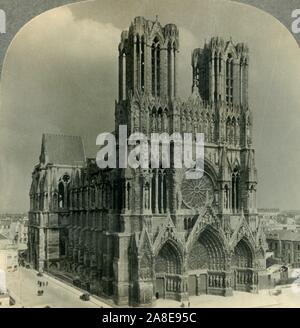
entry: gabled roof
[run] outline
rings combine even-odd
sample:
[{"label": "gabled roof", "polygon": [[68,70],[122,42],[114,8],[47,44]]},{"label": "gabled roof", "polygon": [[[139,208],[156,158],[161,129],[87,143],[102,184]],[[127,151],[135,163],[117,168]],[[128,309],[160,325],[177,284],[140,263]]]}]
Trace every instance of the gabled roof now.
[{"label": "gabled roof", "polygon": [[41,152],[40,158],[40,162],[45,164],[49,163],[61,165],[76,165],[80,166],[84,165],[85,161],[85,154],[83,142],[81,137],[77,136],[71,136],[52,134],[43,134]]}]

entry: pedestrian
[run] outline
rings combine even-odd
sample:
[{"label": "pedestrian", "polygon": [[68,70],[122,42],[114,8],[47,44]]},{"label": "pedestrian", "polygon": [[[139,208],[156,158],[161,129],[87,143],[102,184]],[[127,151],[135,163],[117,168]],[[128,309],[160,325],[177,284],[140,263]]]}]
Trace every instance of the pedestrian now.
[{"label": "pedestrian", "polygon": [[190,308],[190,302],[188,302],[188,308]]}]

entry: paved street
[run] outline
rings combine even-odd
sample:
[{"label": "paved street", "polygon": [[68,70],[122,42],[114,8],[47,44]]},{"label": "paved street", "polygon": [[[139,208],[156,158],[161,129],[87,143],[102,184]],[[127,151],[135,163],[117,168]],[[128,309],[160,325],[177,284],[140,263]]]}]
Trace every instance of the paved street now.
[{"label": "paved street", "polygon": [[[27,269],[20,267],[18,272],[8,273],[7,277],[8,283],[8,288],[16,301],[16,307],[43,307],[48,306],[52,307],[73,308],[91,308],[110,307],[99,299],[92,297],[90,301],[82,301],[79,297],[83,292],[64,283],[46,275],[42,277],[37,277],[37,272],[31,269]],[[194,296],[190,297],[190,307],[199,308],[221,307],[228,308],[242,307],[246,308],[265,307],[276,307],[280,308],[287,307],[300,307],[300,286],[295,287],[281,288],[282,293],[276,296],[271,294],[269,290],[260,291],[259,294],[254,294],[239,292],[234,292],[233,297],[224,297],[209,295]],[[173,308],[180,307],[181,303],[176,301],[159,299],[153,307]],[[48,282],[48,286],[43,287],[44,292],[43,296],[37,296],[37,292],[39,288],[37,282],[39,281]],[[184,306],[188,306],[187,301]]]},{"label": "paved street", "polygon": [[[48,306],[52,307],[73,308],[92,308],[109,307],[107,304],[103,303],[97,299],[93,298],[89,301],[82,301],[79,297],[82,293],[82,292],[55,279],[50,277],[50,278],[45,275],[42,277],[37,277],[37,272],[31,269],[27,269],[20,267],[18,272],[8,273],[7,278],[8,288],[12,296],[15,298],[17,307],[23,306],[26,307],[43,307]],[[48,286],[43,287],[44,292],[42,296],[37,296],[38,287],[38,280],[45,282],[48,282]]]},{"label": "paved street", "polygon": [[[282,293],[279,296],[271,295],[269,290],[263,290],[258,293],[260,294],[255,294],[240,292],[235,291],[233,297],[224,297],[209,295],[194,296],[190,297],[190,307],[199,308],[251,308],[286,308],[284,307],[293,308],[300,308],[300,287],[293,288],[289,287],[290,288],[281,288]],[[155,306],[156,307],[160,307],[171,308],[180,307],[181,303],[176,301],[168,300],[157,300]],[[187,306],[189,302],[185,302],[185,306]]]}]

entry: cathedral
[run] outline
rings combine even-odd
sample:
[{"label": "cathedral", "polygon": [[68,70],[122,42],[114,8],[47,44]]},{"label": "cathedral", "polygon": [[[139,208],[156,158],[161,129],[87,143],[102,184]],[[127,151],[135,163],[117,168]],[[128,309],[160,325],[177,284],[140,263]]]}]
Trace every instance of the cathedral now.
[{"label": "cathedral", "polygon": [[[29,260],[37,270],[45,270],[65,279],[96,295],[109,298],[119,305],[144,306],[151,305],[157,298],[167,298],[182,301],[187,300],[189,296],[207,294],[230,296],[235,290],[254,293],[258,291],[260,280],[264,273],[266,244],[263,229],[258,217],[256,206],[257,174],[252,139],[253,118],[248,102],[248,82],[249,50],[246,44],[214,37],[201,48],[195,49],[191,56],[192,73],[191,94],[186,101],[178,99],[179,30],[174,24],[161,25],[157,18],[154,22],[137,16],[127,30],[122,32],[119,47],[119,97],[115,105],[115,136],[119,134],[119,125],[127,125],[128,133],[141,132],[150,139],[151,133],[204,133],[205,144],[204,155],[204,175],[198,179],[187,179],[185,169],[165,168],[98,168],[96,159],[86,158],[81,137],[43,134],[40,158],[33,171],[30,193],[29,232]],[[177,155],[171,145],[171,161]]]}]

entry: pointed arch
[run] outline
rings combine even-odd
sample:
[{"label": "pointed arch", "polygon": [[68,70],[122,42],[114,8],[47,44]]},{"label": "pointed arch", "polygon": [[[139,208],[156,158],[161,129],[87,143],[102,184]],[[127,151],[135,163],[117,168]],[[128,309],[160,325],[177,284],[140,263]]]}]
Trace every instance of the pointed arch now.
[{"label": "pointed arch", "polygon": [[228,115],[226,122],[226,139],[227,143],[230,143],[231,139],[230,141],[231,135],[230,136],[231,129],[231,120],[229,116]]},{"label": "pointed arch", "polygon": [[162,132],[162,128],[163,116],[163,111],[161,107],[158,108],[157,117],[157,129],[159,133]]},{"label": "pointed arch", "polygon": [[183,132],[187,132],[187,114],[186,110],[184,110],[181,116],[181,130],[182,134]]},{"label": "pointed arch", "polygon": [[233,170],[232,171],[232,180],[231,185],[232,183],[231,190],[232,190],[231,195],[232,195],[231,200],[232,213],[236,213],[239,211],[240,207],[240,171],[238,166],[236,165],[235,165]]},{"label": "pointed arch", "polygon": [[206,114],[205,127],[205,134],[206,134],[205,138],[207,142],[211,142],[211,118],[209,113]]},{"label": "pointed arch", "polygon": [[44,181],[44,177],[40,174],[38,178],[37,185],[37,193],[42,193],[43,191]]},{"label": "pointed arch", "polygon": [[215,142],[215,121],[216,123],[215,115],[216,114],[212,113],[211,118],[211,123],[210,121],[211,126],[210,131],[211,142]]},{"label": "pointed arch", "polygon": [[156,35],[153,39],[151,47],[151,68],[152,80],[152,94],[155,98],[160,96],[160,73],[161,53],[161,48],[162,40],[157,36]]},{"label": "pointed arch", "polygon": [[151,112],[151,118],[150,129],[150,133],[154,133],[157,132],[157,121],[158,119],[157,110],[155,106],[153,106]]},{"label": "pointed arch", "polygon": [[142,231],[138,245],[137,252],[139,260],[139,275],[142,280],[147,280],[152,278],[153,266],[153,254],[151,241],[148,234],[146,229],[144,228]]},{"label": "pointed arch", "polygon": [[233,144],[237,143],[236,142],[236,120],[234,116],[233,116],[231,125],[232,133],[231,131],[232,137]]},{"label": "pointed arch", "polygon": [[183,257],[180,248],[173,240],[169,239],[161,246],[159,250],[155,259],[155,273],[174,274],[181,274],[182,272],[182,259]]},{"label": "pointed arch", "polygon": [[75,177],[75,187],[78,188],[80,187],[80,177],[79,170],[76,170]]},{"label": "pointed arch", "polygon": [[230,206],[229,205],[230,194],[230,190],[228,186],[228,184],[225,184],[224,188],[224,192],[223,207],[227,210],[228,210]]},{"label": "pointed arch", "polygon": [[234,248],[234,253],[232,259],[232,266],[238,268],[252,268],[253,266],[254,254],[254,250],[251,243],[250,242],[246,237],[241,238]]},{"label": "pointed arch", "polygon": [[227,254],[226,249],[227,249],[221,234],[215,229],[211,225],[207,225],[201,232],[191,247],[188,252],[188,258],[187,262],[188,270],[206,269],[213,270],[224,270],[226,264]]},{"label": "pointed arch", "polygon": [[237,58],[237,51],[235,45],[234,45],[232,40],[231,40],[229,41],[228,41],[226,45],[224,50],[224,54],[227,58],[229,54],[230,54],[232,58]]},{"label": "pointed arch", "polygon": [[152,278],[152,259],[150,255],[146,253],[144,253],[139,263],[139,274],[141,279],[144,280],[151,280]]},{"label": "pointed arch", "polygon": [[59,208],[63,208],[65,203],[64,186],[63,182],[61,180],[58,185],[58,206]]},{"label": "pointed arch", "polygon": [[214,165],[207,157],[204,162],[204,170],[206,174],[210,177],[213,183],[214,187],[215,189],[217,185],[217,183],[216,185],[218,178],[216,171],[214,167]]},{"label": "pointed arch", "polygon": [[160,30],[158,29],[160,28],[155,29],[153,25],[153,29],[151,34],[149,38],[150,42],[149,43],[151,44],[155,43],[159,43],[161,45],[165,44],[164,43],[164,38]]},{"label": "pointed arch", "polygon": [[234,70],[233,56],[231,52],[228,52],[226,60],[226,103],[228,104],[232,104],[233,102],[233,82],[234,74],[233,70]]}]

